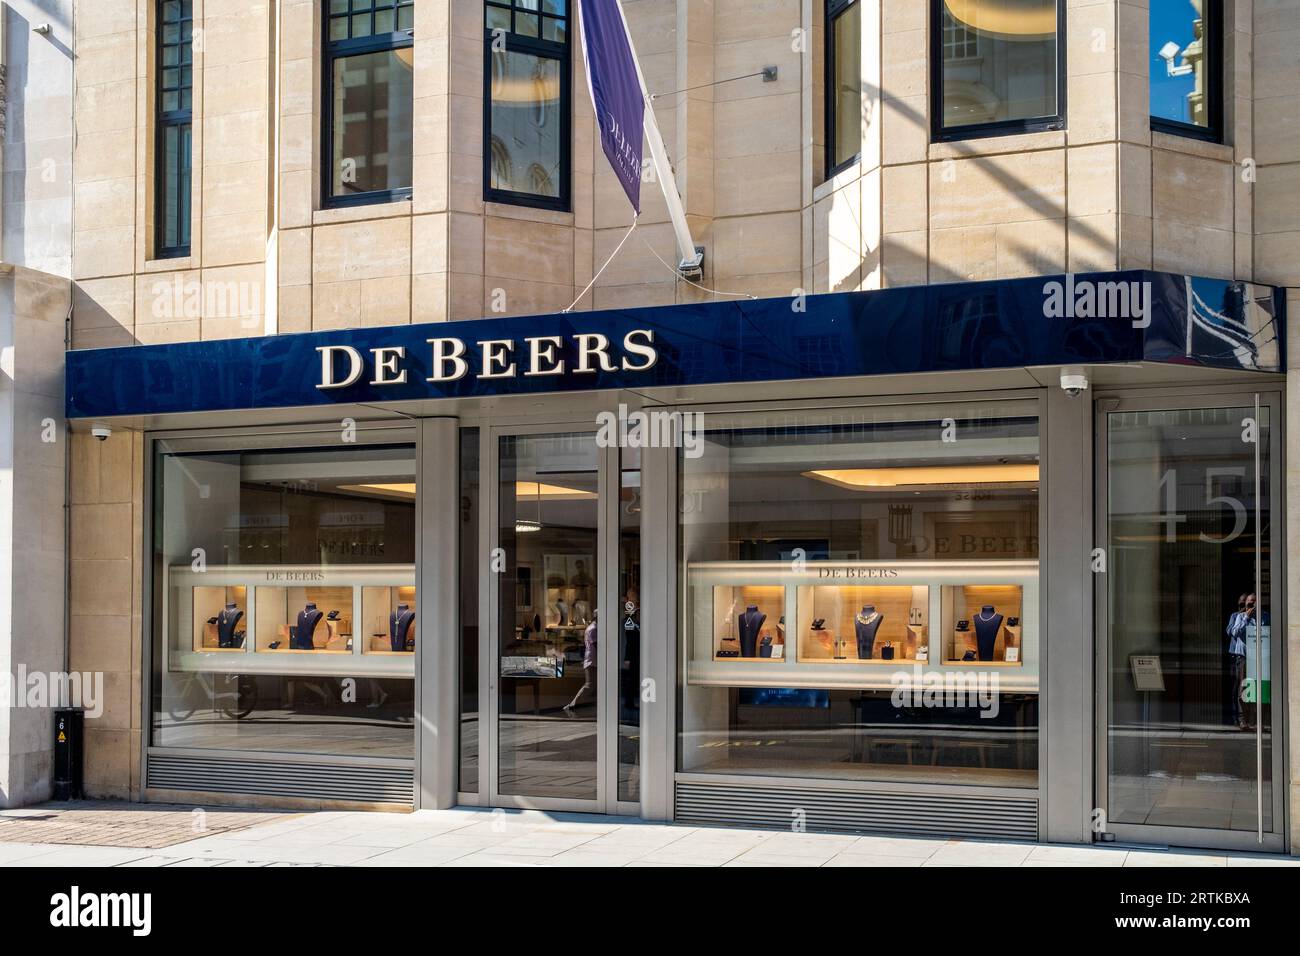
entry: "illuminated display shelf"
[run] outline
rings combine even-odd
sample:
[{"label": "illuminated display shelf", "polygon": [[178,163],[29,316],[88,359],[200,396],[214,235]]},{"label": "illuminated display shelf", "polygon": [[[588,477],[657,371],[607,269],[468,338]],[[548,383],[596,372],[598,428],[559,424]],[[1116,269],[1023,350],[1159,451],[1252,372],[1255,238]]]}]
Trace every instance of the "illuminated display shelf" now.
[{"label": "illuminated display shelf", "polygon": [[[168,671],[258,675],[414,678],[415,652],[392,650],[388,643],[388,616],[397,603],[408,603],[418,614],[411,631],[418,643],[419,622],[414,565],[249,566],[211,566],[200,572],[185,564],[165,568],[161,613],[165,631],[163,668]],[[336,620],[322,619],[314,634],[315,648],[288,648],[288,631],[302,605],[314,599],[322,612],[339,611]],[[237,629],[245,633],[240,647],[227,648],[211,646],[212,636],[205,623],[228,600],[244,612]]]},{"label": "illuminated display shelf", "polygon": [[[930,674],[996,674],[1001,692],[1037,693],[1039,681],[1039,576],[1038,561],[993,560],[952,562],[803,561],[797,568],[793,562],[696,562],[687,566],[683,650],[688,684],[710,686],[885,690],[916,685]],[[993,601],[1003,617],[993,661],[953,661],[955,626],[971,601]],[[738,646],[738,617],[750,605],[766,616],[758,637],[770,632],[775,643],[778,623],[784,620],[784,651],[781,657],[719,657],[719,650]],[[859,655],[853,621],[864,605],[873,606],[884,616],[868,659]],[[894,645],[894,659],[882,659],[879,653],[886,644]],[[1016,648],[1017,661],[1003,660],[1007,646]],[[814,632],[811,624],[821,618],[823,633]],[[1004,624],[1012,616],[1020,619],[1014,628]]]}]

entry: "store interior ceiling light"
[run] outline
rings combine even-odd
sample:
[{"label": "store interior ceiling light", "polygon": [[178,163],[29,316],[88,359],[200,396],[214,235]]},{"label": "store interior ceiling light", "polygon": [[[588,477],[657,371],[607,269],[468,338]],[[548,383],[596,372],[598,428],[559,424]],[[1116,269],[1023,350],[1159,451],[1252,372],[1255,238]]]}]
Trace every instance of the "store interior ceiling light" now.
[{"label": "store interior ceiling light", "polygon": [[912,488],[935,486],[993,485],[1010,486],[1032,485],[1039,481],[1039,466],[1035,463],[995,463],[989,464],[950,465],[820,470],[803,473],[808,477],[848,489],[861,490]]},{"label": "store interior ceiling light", "polygon": [[1011,40],[1031,40],[1053,35],[1057,32],[1057,0],[945,0],[945,6],[953,19],[985,36],[993,36]]},{"label": "store interior ceiling light", "polygon": [[[551,500],[588,500],[597,498],[596,493],[559,485],[520,480],[516,485],[516,499]],[[339,490],[361,493],[371,493],[413,500],[416,496],[416,483],[374,483],[373,484],[341,485]]]},{"label": "store interior ceiling light", "polygon": [[563,500],[586,500],[598,498],[597,493],[575,488],[541,482],[525,481],[517,481],[516,486],[516,499]]},{"label": "store interior ceiling light", "polygon": [[374,484],[340,485],[338,490],[357,493],[368,493],[413,500],[416,496],[416,483],[375,483]]},{"label": "store interior ceiling light", "polygon": [[494,76],[492,80],[491,95],[493,103],[519,105],[533,107],[542,103],[559,104],[561,92],[559,73],[547,73],[525,77],[505,76]]},{"label": "store interior ceiling light", "polygon": [[515,530],[519,534],[539,532],[543,528],[539,522],[529,519],[516,519]]}]

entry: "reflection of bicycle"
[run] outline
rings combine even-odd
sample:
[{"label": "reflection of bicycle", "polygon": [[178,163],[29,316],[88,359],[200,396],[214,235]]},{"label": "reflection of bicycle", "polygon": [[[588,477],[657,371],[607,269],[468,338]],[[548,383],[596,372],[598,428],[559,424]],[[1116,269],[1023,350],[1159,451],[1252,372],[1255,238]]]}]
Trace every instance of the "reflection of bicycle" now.
[{"label": "reflection of bicycle", "polygon": [[256,680],[248,675],[193,673],[176,679],[174,700],[169,709],[171,716],[178,721],[188,720],[199,708],[200,704],[204,700],[226,717],[232,719],[242,719],[256,709],[258,697]]}]

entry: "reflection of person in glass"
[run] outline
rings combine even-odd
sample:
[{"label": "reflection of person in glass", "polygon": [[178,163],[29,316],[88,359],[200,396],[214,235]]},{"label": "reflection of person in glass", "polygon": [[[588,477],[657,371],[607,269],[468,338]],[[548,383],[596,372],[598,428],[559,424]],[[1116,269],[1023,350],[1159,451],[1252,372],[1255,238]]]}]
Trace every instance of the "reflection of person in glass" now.
[{"label": "reflection of person in glass", "polygon": [[[1247,650],[1246,639],[1256,619],[1256,594],[1249,593],[1240,595],[1238,602],[1238,611],[1230,615],[1226,633],[1228,640],[1228,648],[1232,709],[1232,722],[1240,729],[1249,729],[1243,706],[1243,696],[1245,691],[1247,667]],[[1263,625],[1268,626],[1268,614],[1263,615]]]},{"label": "reflection of person in glass", "polygon": [[619,664],[620,706],[620,719],[636,722],[639,711],[640,652],[639,595],[635,588],[630,588],[626,591],[620,638],[621,648]]},{"label": "reflection of person in glass", "polygon": [[574,709],[581,704],[596,697],[597,675],[597,620],[598,612],[593,611],[591,621],[584,630],[583,684],[574,697],[563,709],[570,716],[574,716]]},{"label": "reflection of person in glass", "polygon": [[574,566],[574,571],[570,582],[570,586],[575,587],[589,587],[594,584],[594,580],[588,572],[586,568],[585,563],[582,559],[576,559]]}]

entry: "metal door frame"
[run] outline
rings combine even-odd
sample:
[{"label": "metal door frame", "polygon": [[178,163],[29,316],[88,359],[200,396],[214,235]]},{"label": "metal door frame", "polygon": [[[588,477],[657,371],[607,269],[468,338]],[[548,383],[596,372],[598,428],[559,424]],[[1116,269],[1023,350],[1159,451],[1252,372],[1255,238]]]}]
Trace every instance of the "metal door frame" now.
[{"label": "metal door frame", "polygon": [[[610,637],[602,639],[598,653],[597,790],[595,799],[540,797],[500,793],[499,771],[500,741],[499,665],[497,655],[501,617],[501,588],[487,583],[482,618],[487,622],[479,641],[479,691],[482,721],[480,728],[480,777],[487,806],[497,807],[633,815],[640,812],[640,802],[618,802],[617,655],[609,653]],[[543,424],[482,424],[480,434],[481,490],[480,539],[484,556],[490,556],[499,545],[499,442],[502,437],[583,434],[597,435],[591,416],[575,421],[554,421]],[[598,447],[597,566],[599,609],[607,612],[600,629],[610,632],[609,619],[617,608],[619,543],[618,526],[620,447]]]},{"label": "metal door frame", "polygon": [[[1287,807],[1289,786],[1285,637],[1271,640],[1272,754],[1272,826],[1259,842],[1257,832],[1143,824],[1116,824],[1109,821],[1109,730],[1110,674],[1109,583],[1104,575],[1094,575],[1094,615],[1096,628],[1094,805],[1105,815],[1105,831],[1120,842],[1216,849],[1284,852],[1287,842]],[[1095,512],[1096,546],[1110,555],[1108,516],[1109,414],[1121,411],[1245,408],[1253,409],[1256,395],[1270,414],[1269,446],[1270,532],[1266,550],[1272,562],[1270,574],[1272,607],[1262,607],[1273,623],[1273,633],[1286,635],[1286,583],[1284,452],[1285,420],[1283,395],[1278,384],[1269,382],[1254,390],[1235,386],[1101,392],[1094,405],[1095,451]]]}]

